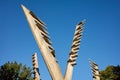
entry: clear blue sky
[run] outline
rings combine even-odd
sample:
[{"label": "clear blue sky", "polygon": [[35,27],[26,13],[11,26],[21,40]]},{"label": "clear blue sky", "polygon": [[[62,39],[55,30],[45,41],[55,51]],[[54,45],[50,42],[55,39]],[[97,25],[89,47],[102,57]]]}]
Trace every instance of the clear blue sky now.
[{"label": "clear blue sky", "polygon": [[41,78],[45,80],[51,80],[50,76],[45,65],[40,53],[39,49],[35,41],[27,21],[21,8],[21,4],[25,5],[28,9],[32,10],[40,19],[46,23],[51,37],[51,40],[56,51],[56,55],[60,65],[63,75],[65,72],[66,66],[69,52],[72,41],[75,28],[75,25],[80,21],[84,19],[86,19],[86,23],[84,29],[82,40],[80,47],[79,55],[77,60],[77,64],[74,69],[73,80],[92,80],[92,76],[89,63],[88,60],[90,58],[96,62],[99,66],[100,71],[106,67],[106,66],[111,65],[120,65],[120,1],[118,0],[1,0],[0,3],[0,66],[8,61],[16,61],[20,63],[26,64],[27,66],[32,67],[32,54],[35,52],[39,53],[38,54],[39,65],[41,76]]}]

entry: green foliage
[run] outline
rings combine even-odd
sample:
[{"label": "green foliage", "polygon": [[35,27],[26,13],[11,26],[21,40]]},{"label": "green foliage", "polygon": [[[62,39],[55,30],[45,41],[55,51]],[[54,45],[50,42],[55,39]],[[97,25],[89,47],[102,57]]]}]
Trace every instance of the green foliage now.
[{"label": "green foliage", "polygon": [[27,68],[26,65],[21,66],[23,65],[21,64],[16,63],[18,62],[10,62],[12,63],[8,62],[4,64],[5,65],[0,66],[0,80],[33,80],[31,74],[31,70],[28,66]]},{"label": "green foliage", "polygon": [[107,69],[100,71],[100,77],[101,79],[99,80],[120,80],[120,66],[119,65],[117,66],[109,66],[105,68]]}]

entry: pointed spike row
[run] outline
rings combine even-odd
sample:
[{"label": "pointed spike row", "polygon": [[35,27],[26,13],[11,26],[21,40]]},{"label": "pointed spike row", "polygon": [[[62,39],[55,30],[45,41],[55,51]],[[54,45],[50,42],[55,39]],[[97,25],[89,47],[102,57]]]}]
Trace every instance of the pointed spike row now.
[{"label": "pointed spike row", "polygon": [[51,52],[54,57],[56,57],[55,52],[55,50],[52,50]]},{"label": "pointed spike row", "polygon": [[51,46],[49,46],[47,47],[51,50],[53,50],[55,49]]},{"label": "pointed spike row", "polygon": [[76,40],[75,42],[74,40],[72,45],[79,44],[80,44],[80,40]]},{"label": "pointed spike row", "polygon": [[55,51],[53,47],[52,46],[48,46],[48,47],[51,51],[51,53],[55,58],[56,54],[55,56]]},{"label": "pointed spike row", "polygon": [[74,35],[73,42],[77,40],[80,40],[82,36],[82,34],[78,34],[80,35],[75,36]]},{"label": "pointed spike row", "polygon": [[79,26],[76,28],[76,29],[75,33],[79,32],[83,32],[83,27]]},{"label": "pointed spike row", "polygon": [[78,39],[81,40],[82,34],[81,34],[76,37],[80,38]]},{"label": "pointed spike row", "polygon": [[91,61],[91,64],[97,66],[98,66],[95,62]]},{"label": "pointed spike row", "polygon": [[30,13],[32,17],[39,21],[42,25],[47,26],[39,19],[38,19],[32,11],[28,12]]},{"label": "pointed spike row", "polygon": [[73,39],[73,44],[74,42],[79,40],[77,36],[76,38]]},{"label": "pointed spike row", "polygon": [[97,72],[93,69],[91,69],[93,73]]},{"label": "pointed spike row", "polygon": [[82,31],[83,30],[83,26],[78,26],[77,25],[76,30],[78,30]]},{"label": "pointed spike row", "polygon": [[80,43],[81,39],[81,38],[78,37],[74,39],[72,45]]},{"label": "pointed spike row", "polygon": [[75,55],[71,55],[70,58],[72,60],[76,60],[78,58],[74,56],[77,56]]},{"label": "pointed spike row", "polygon": [[100,69],[93,67],[92,70],[97,71]]},{"label": "pointed spike row", "polygon": [[79,44],[73,44],[71,47],[71,49],[77,47],[79,47]]},{"label": "pointed spike row", "polygon": [[94,71],[94,73],[98,72],[98,69],[91,69],[93,73]]},{"label": "pointed spike row", "polygon": [[71,58],[78,57],[78,55],[73,55],[75,56],[71,56],[73,57]]},{"label": "pointed spike row", "polygon": [[38,26],[38,27],[42,27],[43,29],[47,30],[47,27],[43,25],[39,22],[36,20],[34,20],[35,22]]},{"label": "pointed spike row", "polygon": [[78,46],[81,44],[79,43],[74,44],[77,46]]},{"label": "pointed spike row", "polygon": [[91,65],[92,68],[97,69],[97,66],[93,65]]},{"label": "pointed spike row", "polygon": [[71,55],[75,54],[72,50],[69,55]]},{"label": "pointed spike row", "polygon": [[70,47],[72,48],[77,47],[81,44],[79,43],[78,44],[74,44]]},{"label": "pointed spike row", "polygon": [[73,66],[77,64],[76,62],[71,62],[72,67]]},{"label": "pointed spike row", "polygon": [[80,30],[82,27],[78,25],[76,26],[76,30]]},{"label": "pointed spike row", "polygon": [[77,26],[76,29],[75,33],[76,32],[81,32],[79,33],[83,32],[83,26]]},{"label": "pointed spike row", "polygon": [[77,37],[76,35],[73,39],[73,43],[74,41],[78,41],[82,38],[81,37],[79,34]]},{"label": "pointed spike row", "polygon": [[40,76],[39,68],[36,68],[37,71]]},{"label": "pointed spike row", "polygon": [[46,41],[44,42],[46,42],[50,45],[52,45],[52,42],[48,39],[45,37],[42,38]]},{"label": "pointed spike row", "polygon": [[98,76],[100,75],[92,72],[94,76]]},{"label": "pointed spike row", "polygon": [[75,35],[74,36],[80,35],[80,32],[75,32]]},{"label": "pointed spike row", "polygon": [[98,65],[96,63],[95,65],[92,63],[90,64],[92,68],[97,68]]},{"label": "pointed spike row", "polygon": [[92,64],[98,66],[95,62],[90,59],[89,60],[90,64]]},{"label": "pointed spike row", "polygon": [[80,34],[79,34],[75,36],[74,35],[73,42],[75,38],[76,40],[77,38],[77,41],[79,36],[81,39],[82,35]]},{"label": "pointed spike row", "polygon": [[76,53],[80,50],[73,50],[73,48],[69,54],[70,56],[76,54],[78,54]]},{"label": "pointed spike row", "polygon": [[73,50],[75,50],[80,47],[78,46],[72,47]]},{"label": "pointed spike row", "polygon": [[78,56],[78,53],[74,54],[72,54],[71,57],[73,58]]},{"label": "pointed spike row", "polygon": [[75,50],[79,50],[79,46],[75,48],[73,49]]},{"label": "pointed spike row", "polygon": [[50,34],[48,32],[37,24],[36,25],[43,33],[48,34]]},{"label": "pointed spike row", "polygon": [[44,35],[42,36],[50,40],[50,37],[47,35],[43,33],[40,34]]},{"label": "pointed spike row", "polygon": [[100,70],[98,69],[94,68],[90,70],[96,71]]},{"label": "pointed spike row", "polygon": [[78,46],[74,44],[70,47],[73,48]]},{"label": "pointed spike row", "polygon": [[79,47],[80,43],[76,43],[78,44],[75,43],[79,41],[74,41],[71,47],[71,49],[77,47]]},{"label": "pointed spike row", "polygon": [[80,40],[81,40],[81,36],[78,36],[77,39]]},{"label": "pointed spike row", "polygon": [[80,33],[80,29],[76,29],[74,34],[78,33],[79,31]]},{"label": "pointed spike row", "polygon": [[80,44],[80,40],[76,41],[74,43],[76,44]]},{"label": "pointed spike row", "polygon": [[[78,29],[80,25],[81,28],[83,28],[84,23],[82,24],[78,24],[76,25],[76,29]],[[82,23],[81,21],[80,23]]]},{"label": "pointed spike row", "polygon": [[80,50],[73,50],[74,53],[76,53]]},{"label": "pointed spike row", "polygon": [[83,32],[83,28],[84,30],[83,26],[78,26],[81,27],[76,30],[80,30],[78,31]]},{"label": "pointed spike row", "polygon": [[71,58],[72,61],[76,61],[77,57],[73,57],[75,58]]},{"label": "pointed spike row", "polygon": [[66,62],[71,62],[69,63],[73,62],[76,62],[76,59],[70,59]]}]

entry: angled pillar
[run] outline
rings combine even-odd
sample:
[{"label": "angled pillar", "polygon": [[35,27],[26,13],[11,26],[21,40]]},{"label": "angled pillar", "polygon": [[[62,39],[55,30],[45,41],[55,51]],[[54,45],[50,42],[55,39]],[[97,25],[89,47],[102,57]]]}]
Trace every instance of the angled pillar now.
[{"label": "angled pillar", "polygon": [[70,52],[68,61],[66,71],[64,78],[64,80],[72,80],[72,76],[74,65],[76,65],[76,60],[77,58],[80,45],[80,43],[82,35],[83,30],[83,26],[85,22],[84,21],[80,22],[76,27],[76,30],[75,31],[73,40]]},{"label": "angled pillar", "polygon": [[94,62],[91,60],[89,60],[91,68],[93,75],[93,80],[100,80],[99,72],[98,65]]},{"label": "angled pillar", "polygon": [[46,64],[50,74],[52,78],[52,80],[63,80],[63,77],[60,69],[56,59],[55,56],[55,51],[53,47],[52,48],[52,43],[51,43],[49,35],[48,37],[48,32],[45,30],[47,30],[46,26],[41,20],[37,18],[33,12],[28,10],[25,6],[22,5],[22,8],[24,12],[26,17],[31,29],[35,39],[41,52],[43,58]]},{"label": "angled pillar", "polygon": [[39,70],[37,57],[37,53],[34,53],[32,56],[33,69],[34,76],[34,80],[40,80],[40,75]]}]

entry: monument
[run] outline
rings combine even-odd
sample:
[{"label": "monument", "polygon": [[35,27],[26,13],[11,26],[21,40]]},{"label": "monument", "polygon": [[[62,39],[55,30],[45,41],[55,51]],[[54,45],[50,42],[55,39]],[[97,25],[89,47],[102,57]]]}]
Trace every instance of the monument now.
[{"label": "monument", "polygon": [[39,70],[37,57],[37,53],[34,53],[32,56],[33,69],[34,79],[35,80],[40,80],[40,75]]},{"label": "monument", "polygon": [[91,68],[93,75],[93,80],[100,80],[100,78],[98,66],[96,63],[91,60],[89,60]]},{"label": "monument", "polygon": [[70,52],[68,62],[67,60],[67,64],[65,76],[62,75],[58,62],[56,58],[55,51],[53,47],[52,46],[52,42],[51,44],[50,38],[47,31],[47,28],[44,22],[39,19],[38,18],[32,11],[28,10],[25,6],[21,5],[25,15],[29,24],[35,39],[41,52],[43,58],[45,62],[51,76],[52,80],[72,80],[72,76],[74,65],[76,65],[76,61],[78,54],[81,38],[82,36],[83,26],[85,22],[83,21],[76,25],[76,27],[74,35],[73,41]]}]

